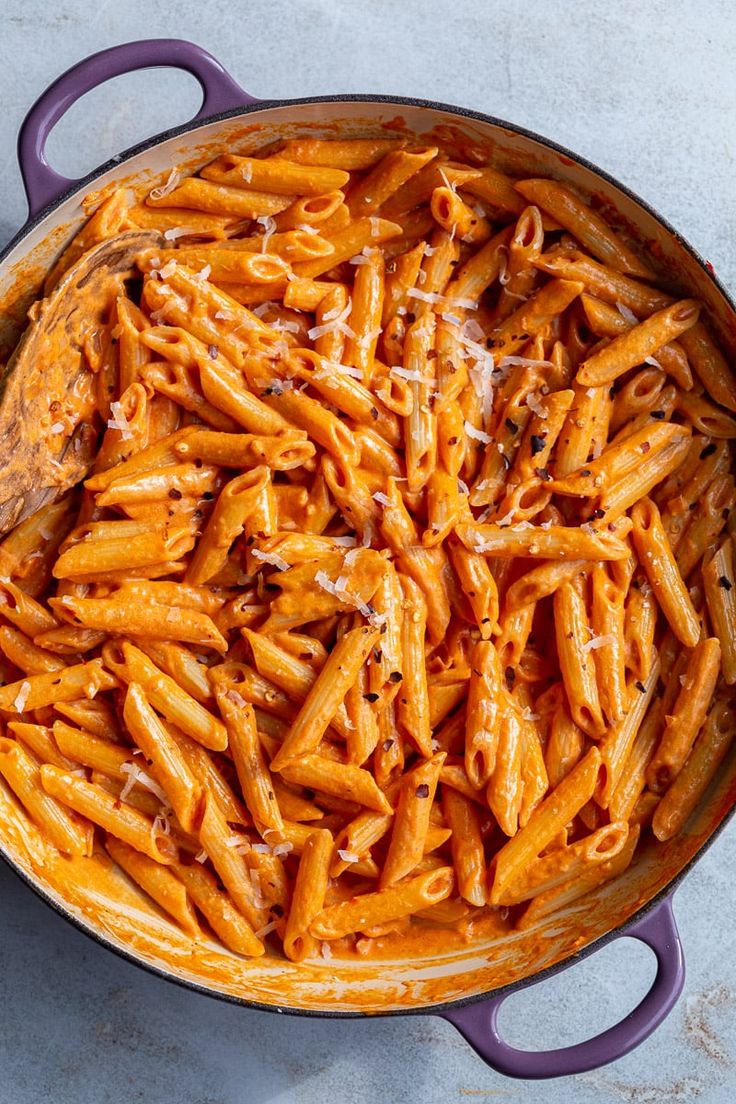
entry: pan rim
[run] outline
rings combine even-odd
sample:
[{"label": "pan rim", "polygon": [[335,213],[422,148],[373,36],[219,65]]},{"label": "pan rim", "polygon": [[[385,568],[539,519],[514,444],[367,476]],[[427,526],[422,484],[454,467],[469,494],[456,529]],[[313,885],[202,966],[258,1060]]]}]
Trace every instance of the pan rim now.
[{"label": "pan rim", "polygon": [[[87,189],[102,176],[111,171],[124,168],[126,163],[171,139],[189,134],[212,124],[275,109],[323,104],[391,104],[439,111],[499,128],[537,143],[601,178],[652,217],[698,265],[706,279],[712,283],[736,319],[736,302],[709,264],[683,234],[636,192],[593,162],[564,146],[527,128],[475,110],[428,99],[388,95],[352,94],[261,100],[175,126],[127,148],[69,185],[59,196],[26,222],[0,251],[0,267],[27,237],[72,196]],[[319,1010],[269,1004],[216,990],[148,962],[115,942],[69,911],[47,889],[37,882],[0,847],[0,859],[50,908],[86,936],[124,960],[170,983],[208,997],[258,1011],[314,1018],[337,1019],[361,1019],[394,1016],[443,1015],[466,1006],[503,998],[555,975],[593,954],[615,939],[626,935],[631,928],[670,898],[692,868],[714,843],[736,812],[735,804],[723,816],[718,824],[679,871],[648,901],[623,922],[558,962],[526,977],[489,991],[413,1008],[362,1011]]]}]

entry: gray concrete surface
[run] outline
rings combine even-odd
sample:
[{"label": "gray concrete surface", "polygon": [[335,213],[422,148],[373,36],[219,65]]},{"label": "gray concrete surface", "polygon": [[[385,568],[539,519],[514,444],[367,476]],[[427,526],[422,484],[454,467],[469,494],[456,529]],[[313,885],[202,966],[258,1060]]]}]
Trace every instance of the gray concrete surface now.
[{"label": "gray concrete surface", "polygon": [[[47,83],[84,54],[134,38],[173,35],[197,40],[217,55],[247,89],[262,97],[374,91],[433,98],[488,111],[555,138],[606,168],[650,200],[707,256],[736,293],[736,67],[736,14],[730,0],[529,1],[523,4],[458,0],[292,0],[181,0],[175,5],[143,0],[1,0],[0,14],[0,244],[19,228],[26,214],[14,154],[15,135],[26,108]],[[736,1094],[736,937],[734,926],[736,831],[731,828],[701,861],[677,894],[676,909],[689,966],[685,994],[665,1025],[639,1050],[600,1072],[542,1085],[508,1081],[485,1068],[449,1025],[433,1018],[331,1023],[246,1012],[165,984],[105,952],[57,918],[4,868],[0,868],[0,1104],[103,1104],[142,1101],[146,1104],[315,1104],[336,1099],[351,1104],[471,1104],[476,1100],[565,1104],[727,1104]],[[643,995],[654,969],[647,950],[625,939],[555,979],[509,1000],[503,1024],[512,1043],[533,1048],[571,1043],[617,1020]],[[199,104],[195,84],[183,76],[160,71],[122,79],[78,103],[54,134],[49,149],[55,167],[75,176],[138,139],[189,117]]]}]

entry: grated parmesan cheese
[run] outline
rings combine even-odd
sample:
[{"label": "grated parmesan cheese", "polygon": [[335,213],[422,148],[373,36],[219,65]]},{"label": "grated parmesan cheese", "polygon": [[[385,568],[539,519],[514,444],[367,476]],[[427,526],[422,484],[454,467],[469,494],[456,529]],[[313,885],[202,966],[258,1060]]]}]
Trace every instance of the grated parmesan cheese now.
[{"label": "grated parmesan cheese", "polygon": [[250,877],[254,898],[254,905],[258,908],[266,908],[269,902],[263,894],[261,883],[258,871],[254,870],[250,870]]},{"label": "grated parmesan cheese", "polygon": [[112,402],[110,405],[110,410],[113,416],[107,423],[107,427],[111,429],[120,431],[122,440],[130,440],[133,436],[131,426],[124,413],[120,402]]},{"label": "grated parmesan cheese", "polygon": [[498,249],[499,263],[499,270],[498,279],[500,284],[505,287],[511,279],[511,274],[508,269],[508,249],[505,245]]},{"label": "grated parmesan cheese", "polygon": [[289,569],[291,565],[276,553],[263,551],[258,549],[252,548],[251,553],[255,559],[274,566],[280,571],[284,571]]},{"label": "grated parmesan cheese", "polygon": [[408,290],[407,294],[409,298],[414,298],[433,305],[443,303],[444,301],[444,297],[438,293],[430,292],[425,292],[418,288],[412,288]]},{"label": "grated parmesan cheese", "polygon": [[380,491],[376,492],[372,495],[373,500],[379,503],[385,507],[390,505],[390,500],[386,494]]},{"label": "grated parmesan cheese", "polygon": [[538,392],[531,392],[526,398],[527,407],[542,420],[546,420],[548,416],[548,412],[542,403]]},{"label": "grated parmesan cheese", "polygon": [[582,644],[581,649],[582,653],[587,653],[592,650],[596,650],[605,646],[615,644],[616,638],[614,634],[605,634],[593,638]]},{"label": "grated parmesan cheese", "polygon": [[500,368],[516,366],[527,367],[554,367],[551,361],[510,355],[502,358],[499,366]]},{"label": "grated parmesan cheese", "polygon": [[247,838],[243,834],[232,833],[224,842],[226,847],[231,848],[241,855],[249,854],[253,846]]},{"label": "grated parmesan cheese", "polygon": [[639,320],[631,309],[620,301],[616,301],[615,304],[616,308],[621,316],[632,325],[637,325]]},{"label": "grated parmesan cheese", "polygon": [[469,310],[478,310],[478,301],[465,297],[448,297],[445,301],[448,306]]},{"label": "grated parmesan cheese", "polygon": [[176,169],[172,169],[164,185],[154,187],[149,193],[149,198],[156,200],[163,198],[175,190],[178,185],[180,178],[180,174]]},{"label": "grated parmesan cheese", "polygon": [[261,939],[265,938],[269,934],[276,929],[278,925],[278,921],[274,920],[269,922],[254,932],[256,938]]},{"label": "grated parmesan cheese", "polygon": [[155,836],[160,833],[166,836],[171,836],[171,826],[168,814],[171,810],[167,811],[165,810],[158,813],[154,819],[151,829],[151,838],[155,840]]},{"label": "grated parmesan cheese", "polygon": [[348,863],[355,863],[360,861],[360,856],[353,852],[342,849],[338,849],[338,855],[341,860]]},{"label": "grated parmesan cheese", "polygon": [[316,571],[314,580],[316,584],[330,594],[338,598],[336,586],[329,577],[324,570]]},{"label": "grated parmesan cheese", "polygon": [[264,233],[261,244],[261,253],[266,252],[269,240],[276,231],[277,225],[275,221],[271,216],[265,215],[256,219],[257,222],[264,227]]},{"label": "grated parmesan cheese", "polygon": [[407,369],[396,366],[390,368],[388,375],[411,382],[428,383],[431,381],[424,377],[420,371]]},{"label": "grated parmesan cheese", "polygon": [[358,337],[357,342],[358,347],[362,349],[366,349],[380,337],[382,331],[380,327],[378,328]]},{"label": "grated parmesan cheese", "polygon": [[442,168],[439,168],[439,174],[443,181],[445,186],[455,194],[457,190],[457,185],[450,182],[445,172]]},{"label": "grated parmesan cheese", "polygon": [[17,713],[22,713],[25,707],[31,692],[31,684],[27,681],[23,681],[20,687],[13,704]]},{"label": "grated parmesan cheese", "polygon": [[50,434],[59,434],[63,433],[65,428],[63,423],[59,422],[55,422],[50,428]]},{"label": "grated parmesan cheese", "polygon": [[165,230],[163,236],[168,241],[176,241],[178,238],[192,235],[196,233],[195,229],[184,227],[177,227]]},{"label": "grated parmesan cheese", "polygon": [[468,420],[465,419],[464,426],[467,436],[482,443],[487,444],[491,443],[493,439],[491,435],[473,426]]},{"label": "grated parmesan cheese", "polygon": [[475,319],[467,319],[464,323],[462,329],[462,336],[465,340],[472,341],[478,341],[483,339],[485,334],[483,329]]},{"label": "grated parmesan cheese", "polygon": [[314,370],[313,377],[316,380],[325,379],[329,380],[332,371],[338,375],[347,376],[361,381],[365,377],[362,369],[350,366],[324,358],[319,367]]},{"label": "grated parmesan cheese", "polygon": [[133,762],[127,762],[122,764],[120,768],[121,772],[128,775],[124,789],[121,793],[121,799],[124,800],[134,785],[138,784],[152,793],[165,805],[169,802],[165,793],[157,783],[145,772]]},{"label": "grated parmesan cheese", "polygon": [[325,313],[323,317],[323,323],[308,330],[308,338],[313,341],[326,334],[339,332],[350,338],[356,338],[355,333],[346,321],[352,311],[352,303],[350,300],[341,313],[337,308]]}]

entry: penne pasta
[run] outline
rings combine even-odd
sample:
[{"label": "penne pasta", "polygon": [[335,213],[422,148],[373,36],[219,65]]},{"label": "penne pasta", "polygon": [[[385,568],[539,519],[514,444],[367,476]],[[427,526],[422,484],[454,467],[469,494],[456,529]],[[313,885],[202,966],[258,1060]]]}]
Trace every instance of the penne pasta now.
[{"label": "penne pasta", "polygon": [[508,941],[543,921],[566,927],[569,907],[682,830],[712,780],[721,790],[736,680],[735,478],[730,441],[736,437],[736,376],[702,305],[655,258],[565,179],[511,178],[484,149],[446,133],[435,144],[414,145],[395,120],[361,137],[333,141],[299,134],[257,148],[258,137],[213,151],[201,169],[173,170],[143,198],[120,186],[82,201],[90,216],[47,275],[45,295],[87,268],[89,251],[147,237],[132,280],[111,271],[108,300],[91,321],[79,312],[81,370],[72,403],[49,403],[36,434],[63,468],[83,435],[79,485],[32,513],[0,538],[0,773],[7,814],[1,842],[27,840],[39,876],[91,877],[102,863],[122,893],[179,929],[178,943],[251,957],[283,953],[299,971],[325,972],[328,957],[394,959],[428,946],[441,958],[459,942]]}]

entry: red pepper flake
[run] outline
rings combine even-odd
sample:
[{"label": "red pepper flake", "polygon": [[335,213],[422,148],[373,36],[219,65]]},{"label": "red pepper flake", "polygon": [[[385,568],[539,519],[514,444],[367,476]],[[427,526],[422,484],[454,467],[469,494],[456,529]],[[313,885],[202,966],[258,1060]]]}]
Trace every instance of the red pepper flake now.
[{"label": "red pepper flake", "polygon": [[531,451],[531,455],[534,456],[543,450],[545,446],[545,440],[544,436],[533,434],[530,439]]},{"label": "red pepper flake", "polygon": [[379,694],[374,692],[364,693],[363,697],[367,702],[374,703],[379,699]]},{"label": "red pepper flake", "polygon": [[217,345],[213,344],[208,344],[208,353],[211,359],[216,360],[219,355],[219,349]]},{"label": "red pepper flake", "polygon": [[402,672],[398,671],[392,671],[389,676],[390,681],[395,684],[399,683],[403,680],[403,676]]},{"label": "red pepper flake", "polygon": [[174,500],[179,500],[183,497],[182,492],[175,488],[172,488],[168,493],[168,497]]},{"label": "red pepper flake", "polygon": [[545,482],[551,481],[552,477],[547,468],[534,468],[535,472],[539,479]]},{"label": "red pepper flake", "polygon": [[719,577],[718,583],[720,587],[724,589],[728,590],[732,589],[732,584],[730,580],[724,575]]},{"label": "red pepper flake", "polygon": [[638,680],[635,684],[636,689],[640,692],[642,693],[646,693],[646,688],[642,682]]},{"label": "red pepper flake", "polygon": [[416,797],[424,799],[429,797],[429,784],[420,784],[416,789]]},{"label": "red pepper flake", "polygon": [[393,746],[395,742],[393,738],[388,738],[382,743],[382,748],[384,752],[388,752]]},{"label": "red pepper flake", "polygon": [[641,448],[642,453],[646,453],[651,450],[651,446],[650,442],[646,441],[642,443]]}]

